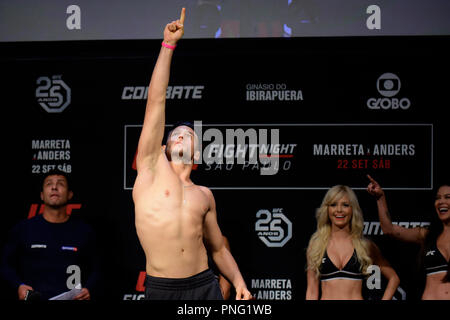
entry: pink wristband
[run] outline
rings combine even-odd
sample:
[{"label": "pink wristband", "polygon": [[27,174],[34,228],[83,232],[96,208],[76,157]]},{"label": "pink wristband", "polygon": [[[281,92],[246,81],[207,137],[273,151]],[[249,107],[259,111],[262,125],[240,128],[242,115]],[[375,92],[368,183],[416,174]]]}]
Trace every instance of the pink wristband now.
[{"label": "pink wristband", "polygon": [[169,49],[174,50],[176,47],[176,45],[172,45],[174,46],[168,44],[163,41],[162,42],[162,46],[163,46]]}]

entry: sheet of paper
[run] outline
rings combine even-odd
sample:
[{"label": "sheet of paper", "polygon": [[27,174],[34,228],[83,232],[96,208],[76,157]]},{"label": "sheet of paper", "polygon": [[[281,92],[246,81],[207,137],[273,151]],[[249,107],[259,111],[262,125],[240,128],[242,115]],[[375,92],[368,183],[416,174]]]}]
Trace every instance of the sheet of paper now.
[{"label": "sheet of paper", "polygon": [[49,299],[50,300],[72,300],[80,293],[82,289],[81,284],[77,284],[74,289],[71,290],[60,294]]}]

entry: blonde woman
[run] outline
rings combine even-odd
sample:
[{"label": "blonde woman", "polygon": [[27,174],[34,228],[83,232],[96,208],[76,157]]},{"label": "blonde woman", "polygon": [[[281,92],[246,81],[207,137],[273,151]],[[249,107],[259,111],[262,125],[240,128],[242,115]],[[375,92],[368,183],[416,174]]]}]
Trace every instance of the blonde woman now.
[{"label": "blonde woman", "polygon": [[382,300],[391,300],[400,282],[395,271],[382,256],[377,246],[371,241],[363,237],[363,215],[356,196],[352,189],[343,185],[337,185],[328,190],[316,214],[317,224],[317,229],[310,239],[307,251],[307,283],[306,300],[313,300],[362,300],[362,290],[363,280],[368,273],[367,268],[373,264],[378,265],[383,275],[388,281]]}]

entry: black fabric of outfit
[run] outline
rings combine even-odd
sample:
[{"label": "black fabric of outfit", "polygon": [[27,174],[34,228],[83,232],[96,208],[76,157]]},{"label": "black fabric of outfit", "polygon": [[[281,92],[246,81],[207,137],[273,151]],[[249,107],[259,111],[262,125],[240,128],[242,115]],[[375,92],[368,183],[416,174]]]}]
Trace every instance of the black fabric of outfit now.
[{"label": "black fabric of outfit", "polygon": [[44,219],[43,215],[39,215],[30,219],[19,222],[12,230],[3,251],[0,270],[2,277],[16,290],[22,284],[30,285],[36,291],[41,293],[43,299],[48,299],[69,290],[72,278],[68,279],[74,274],[73,268],[67,268],[71,266],[79,266],[81,273],[81,286],[87,288],[91,295],[98,283],[100,271],[100,262],[96,250],[95,234],[92,228],[81,220],[72,216],[64,223],[51,223]]},{"label": "black fabric of outfit", "polygon": [[427,276],[432,274],[441,273],[446,273],[448,269],[448,265],[449,263],[442,254],[435,243],[426,251],[424,261],[424,265]]},{"label": "black fabric of outfit", "polygon": [[338,269],[331,260],[328,255],[326,250],[322,260],[322,264],[320,270],[320,281],[327,281],[336,279],[359,280],[363,280],[364,276],[361,271],[361,266],[359,262],[355,249],[352,256],[350,259],[342,269]]},{"label": "black fabric of outfit", "polygon": [[210,268],[198,274],[187,278],[167,278],[155,277],[147,275],[145,282],[145,299],[148,300],[223,300],[223,298],[218,281]]}]

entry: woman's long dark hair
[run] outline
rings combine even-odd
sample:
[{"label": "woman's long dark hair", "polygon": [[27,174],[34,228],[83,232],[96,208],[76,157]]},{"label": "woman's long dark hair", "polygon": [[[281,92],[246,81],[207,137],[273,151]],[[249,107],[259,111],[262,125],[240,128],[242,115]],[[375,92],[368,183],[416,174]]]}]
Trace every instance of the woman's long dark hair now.
[{"label": "woman's long dark hair", "polygon": [[[443,224],[436,216],[436,219],[434,219],[430,222],[430,226],[428,230],[429,230],[427,234],[421,249],[422,264],[423,264],[423,260],[425,256],[426,252],[427,252],[433,248],[431,247],[436,245],[437,239],[442,232],[443,230]],[[448,264],[447,273],[445,277],[444,277],[442,281],[445,282],[450,282],[450,264]]]},{"label": "woman's long dark hair", "polygon": [[[426,252],[430,250],[432,247],[436,245],[436,241],[439,236],[443,231],[443,224],[436,213],[434,209],[430,217],[430,223],[427,234],[422,245],[421,246],[418,259],[419,263],[419,270],[424,286],[425,280],[425,273],[424,260]],[[447,272],[445,276],[441,282],[450,282],[450,264],[448,264]],[[436,194],[440,187],[445,186],[450,186],[447,184],[441,184],[436,190]]]}]

